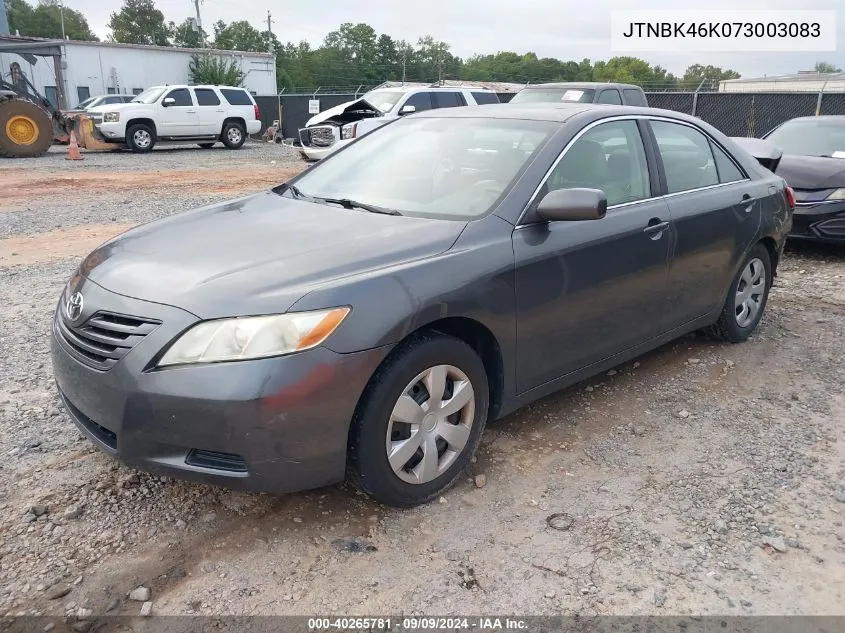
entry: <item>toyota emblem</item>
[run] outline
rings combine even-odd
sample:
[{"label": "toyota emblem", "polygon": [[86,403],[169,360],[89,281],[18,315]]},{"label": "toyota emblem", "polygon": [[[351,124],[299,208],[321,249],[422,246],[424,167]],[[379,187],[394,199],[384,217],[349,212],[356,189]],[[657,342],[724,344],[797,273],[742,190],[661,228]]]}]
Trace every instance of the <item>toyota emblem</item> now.
[{"label": "toyota emblem", "polygon": [[65,306],[65,314],[70,321],[76,321],[81,315],[83,310],[84,302],[82,294],[79,292],[74,292],[68,300]]}]

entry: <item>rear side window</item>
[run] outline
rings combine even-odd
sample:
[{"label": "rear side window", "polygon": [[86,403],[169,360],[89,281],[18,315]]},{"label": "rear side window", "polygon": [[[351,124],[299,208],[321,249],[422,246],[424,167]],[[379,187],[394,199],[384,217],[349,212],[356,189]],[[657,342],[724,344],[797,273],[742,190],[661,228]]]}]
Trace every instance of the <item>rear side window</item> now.
[{"label": "rear side window", "polygon": [[480,105],[487,104],[498,103],[500,102],[497,94],[490,92],[471,92],[472,95],[476,103]]},{"label": "rear side window", "polygon": [[711,142],[711,149],[713,153],[720,183],[727,183],[739,181],[746,179],[745,175],[740,169],[720,147]]},{"label": "rear side window", "polygon": [[638,90],[628,88],[630,89],[623,89],[624,98],[627,105],[636,106],[648,106],[643,94]]},{"label": "rear side window", "polygon": [[709,139],[701,132],[689,126],[661,121],[650,121],[656,139],[663,164],[669,193],[676,193],[718,184],[719,178]]},{"label": "rear side window", "polygon": [[222,88],[220,91],[229,104],[235,106],[252,106],[253,104],[250,96],[246,91],[237,89],[230,89]]},{"label": "rear side window", "polygon": [[414,106],[417,112],[432,109],[431,93],[427,92],[420,92],[410,96],[404,104],[404,106]]},{"label": "rear side window", "polygon": [[432,93],[432,99],[435,108],[457,107],[466,105],[463,95],[458,92],[443,92],[440,91]]},{"label": "rear side window", "polygon": [[621,105],[622,103],[621,97],[617,89],[605,89],[600,93],[598,103],[607,104]]},{"label": "rear side window", "polygon": [[210,89],[196,89],[194,90],[197,100],[199,106],[215,106],[220,104],[219,99],[214,91]]},{"label": "rear side window", "polygon": [[183,89],[176,89],[171,91],[165,98],[173,98],[176,102],[172,105],[179,106],[192,106],[193,102],[189,92],[187,89],[181,88]]}]

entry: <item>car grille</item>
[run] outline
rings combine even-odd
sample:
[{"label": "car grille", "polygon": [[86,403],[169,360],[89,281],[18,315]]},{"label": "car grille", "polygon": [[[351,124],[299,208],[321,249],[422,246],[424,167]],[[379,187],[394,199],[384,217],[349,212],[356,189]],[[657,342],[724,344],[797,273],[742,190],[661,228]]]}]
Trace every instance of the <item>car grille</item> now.
[{"label": "car grille", "polygon": [[68,410],[81,426],[82,426],[95,437],[112,450],[117,450],[117,437],[115,433],[98,424],[86,416],[74,405],[68,400],[64,393],[60,390],[60,394],[62,401]]},{"label": "car grille", "polygon": [[84,364],[101,371],[107,371],[129,352],[138,342],[160,325],[161,321],[106,312],[97,312],[78,326],[69,325],[60,310],[54,321],[54,327],[57,337],[71,355]]},{"label": "car grille", "polygon": [[303,146],[314,147],[330,147],[335,143],[336,139],[334,133],[334,128],[331,126],[320,126],[300,129],[300,141]]},{"label": "car grille", "polygon": [[839,217],[830,219],[815,225],[815,229],[822,237],[831,238],[845,238],[845,217]]}]

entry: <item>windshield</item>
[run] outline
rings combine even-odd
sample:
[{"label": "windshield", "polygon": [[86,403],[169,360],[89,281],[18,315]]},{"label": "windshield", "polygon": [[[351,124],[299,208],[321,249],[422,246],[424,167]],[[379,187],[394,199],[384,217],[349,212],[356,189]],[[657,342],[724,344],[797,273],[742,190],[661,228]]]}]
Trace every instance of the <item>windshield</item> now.
[{"label": "windshield", "polygon": [[401,92],[386,90],[374,90],[363,95],[363,98],[383,112],[389,112],[396,104],[405,93]]},{"label": "windshield", "polygon": [[131,102],[138,103],[151,104],[156,102],[158,99],[167,88],[168,87],[157,87],[148,89],[136,96]]},{"label": "windshield", "polygon": [[845,121],[815,120],[807,120],[801,119],[787,122],[773,131],[765,138],[780,148],[786,154],[814,156],[825,156],[845,159]]},{"label": "windshield", "polygon": [[88,107],[93,106],[99,97],[89,97],[89,98],[81,102],[77,105],[75,109],[84,109]]},{"label": "windshield", "polygon": [[311,168],[295,181],[295,186],[303,196],[350,200],[399,212],[403,215],[447,219],[469,220],[488,214],[516,181],[531,159],[558,127],[558,123],[545,121],[474,118],[437,118],[422,117],[397,120],[367,135]]},{"label": "windshield", "polygon": [[524,89],[516,94],[509,103],[532,103],[569,102],[592,103],[595,92],[595,89],[578,89],[574,88],[568,89],[561,88],[559,89]]}]

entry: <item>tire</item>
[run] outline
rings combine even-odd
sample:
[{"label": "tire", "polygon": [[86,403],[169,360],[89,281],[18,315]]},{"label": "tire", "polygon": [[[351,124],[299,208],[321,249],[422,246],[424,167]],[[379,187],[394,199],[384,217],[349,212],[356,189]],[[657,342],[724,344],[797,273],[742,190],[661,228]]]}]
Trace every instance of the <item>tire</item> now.
[{"label": "tire", "polygon": [[751,251],[744,261],[732,283],[724,306],[717,322],[706,331],[712,338],[733,343],[743,342],[753,333],[762,318],[766,305],[773,278],[771,257],[766,247],[758,243]]},{"label": "tire", "polygon": [[[452,485],[466,468],[479,443],[488,416],[489,390],[485,367],[476,352],[462,340],[436,333],[428,333],[413,337],[400,345],[374,374],[353,419],[349,437],[348,478],[356,487],[379,502],[392,507],[407,508],[423,504],[438,496]],[[426,412],[431,397],[425,385],[445,385],[445,396],[439,400],[447,406],[457,393],[468,394],[470,399],[465,403],[463,395],[455,405],[458,409],[453,413]],[[419,421],[413,425],[401,422],[400,418]],[[394,467],[387,455],[393,449]]]},{"label": "tire", "polygon": [[211,142],[207,143],[199,143],[198,145],[200,148],[207,149],[214,147],[215,143]]},{"label": "tire", "polygon": [[53,144],[54,136],[51,118],[46,111],[37,105],[27,100],[14,98],[9,100],[0,102],[0,156],[12,158],[35,157],[45,154]]},{"label": "tire", "polygon": [[127,129],[126,138],[127,147],[136,153],[147,153],[151,151],[155,145],[156,139],[154,130],[148,124],[134,124]]},{"label": "tire", "polygon": [[224,124],[220,139],[227,148],[232,149],[238,149],[242,147],[246,139],[246,133],[242,125],[236,122],[226,122]]}]

